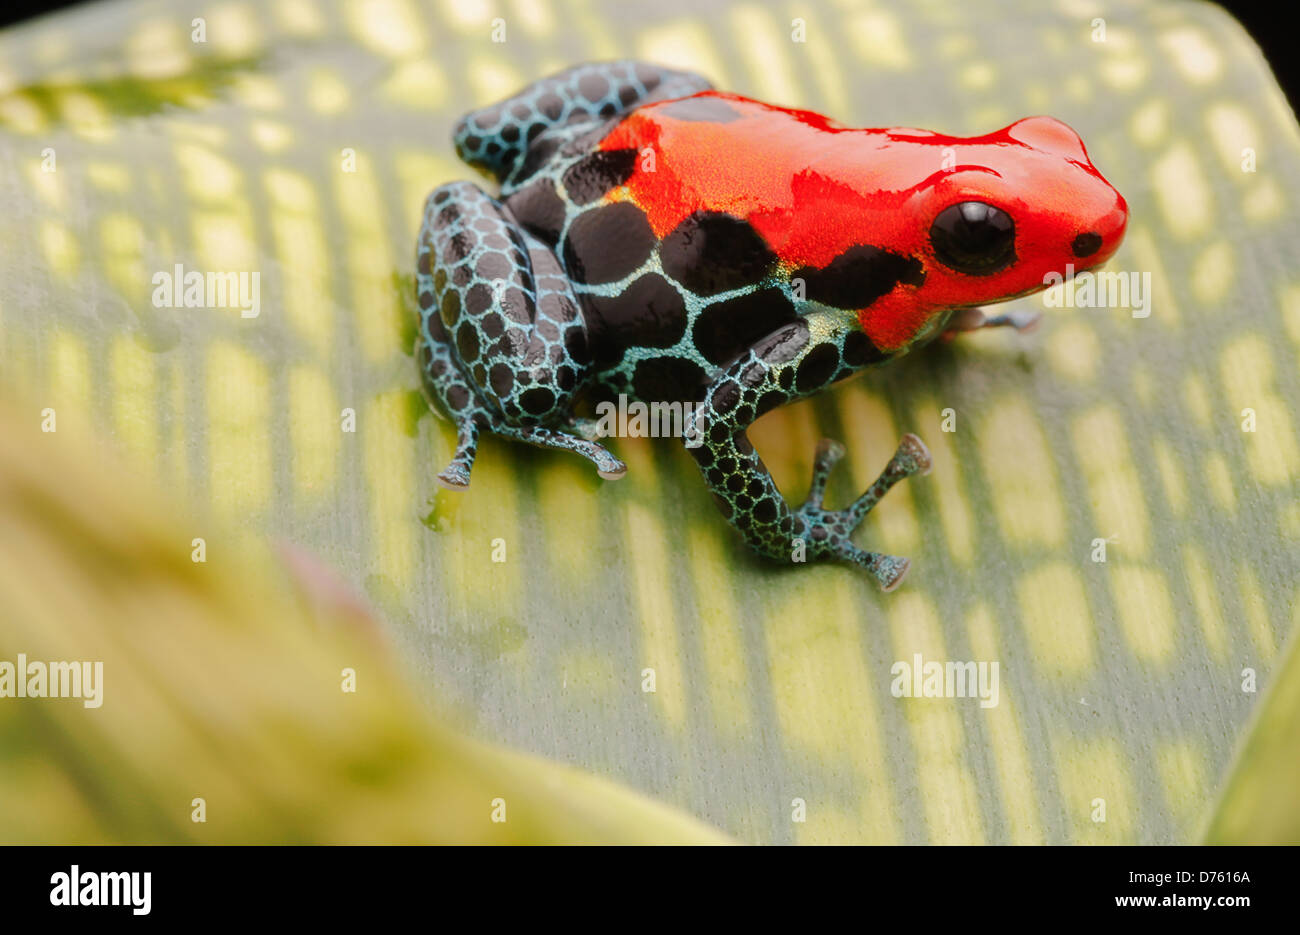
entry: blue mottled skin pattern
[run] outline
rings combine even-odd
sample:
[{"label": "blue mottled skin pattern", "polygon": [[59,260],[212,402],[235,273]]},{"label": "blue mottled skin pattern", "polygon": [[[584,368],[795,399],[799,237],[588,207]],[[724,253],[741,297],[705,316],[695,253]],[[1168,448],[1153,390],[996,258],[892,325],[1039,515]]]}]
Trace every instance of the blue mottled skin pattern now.
[{"label": "blue mottled skin pattern", "polygon": [[[417,354],[426,395],[458,426],[457,452],[437,480],[448,489],[467,488],[481,431],[583,455],[605,479],[623,476],[626,466],[595,439],[594,423],[573,414],[578,399],[624,394],[643,401],[698,401],[693,430],[704,443],[690,449],[724,515],[757,553],[777,560],[835,558],[864,567],[888,590],[899,584],[908,560],[858,549],[849,537],[875,503],[899,479],[929,470],[929,455],[916,436],[906,436],[881,476],[856,502],[838,511],[821,506],[826,480],[844,448],[827,440],[818,447],[810,496],[799,508],[788,506],[744,432],[766,410],[808,396],[882,358],[867,353],[852,313],[798,299],[787,280],[774,276],[712,294],[690,288],[692,276],[666,269],[659,243],[632,269],[602,273],[607,253],[617,259],[623,242],[611,211],[635,228],[639,209],[629,202],[612,205],[602,197],[630,168],[618,163],[637,154],[596,153],[597,145],[623,115],[646,103],[683,99],[711,87],[699,76],[631,61],[581,66],[537,82],[507,100],[471,113],[459,123],[453,136],[458,156],[500,184],[497,198],[469,182],[454,182],[435,189],[426,201],[417,248],[417,290],[420,314]],[[760,290],[799,309],[799,317],[722,359],[716,349],[703,353],[695,338],[699,316],[744,303]],[[636,312],[646,308],[676,308],[681,320],[666,327]]]}]

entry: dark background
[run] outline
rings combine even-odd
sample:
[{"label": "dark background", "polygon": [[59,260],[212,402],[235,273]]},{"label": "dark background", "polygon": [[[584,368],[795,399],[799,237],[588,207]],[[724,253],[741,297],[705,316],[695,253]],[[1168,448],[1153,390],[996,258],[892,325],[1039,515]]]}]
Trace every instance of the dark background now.
[{"label": "dark background", "polygon": [[[1300,94],[1300,84],[1297,80],[1297,52],[1293,21],[1288,15],[1292,8],[1292,2],[1282,3],[1273,0],[1218,0],[1218,4],[1231,12],[1242,24],[1262,50],[1290,103],[1293,111],[1297,111],[1297,101]],[[95,0],[11,0],[0,8],[0,27],[49,12]],[[1199,0],[1166,0],[1166,2],[1199,2]],[[1284,15],[1278,16],[1279,9]]]}]

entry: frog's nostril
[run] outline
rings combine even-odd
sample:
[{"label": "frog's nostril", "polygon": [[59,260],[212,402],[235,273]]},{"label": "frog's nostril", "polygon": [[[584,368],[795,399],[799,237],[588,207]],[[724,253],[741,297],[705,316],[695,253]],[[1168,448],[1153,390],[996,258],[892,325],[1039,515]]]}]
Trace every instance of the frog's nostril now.
[{"label": "frog's nostril", "polygon": [[1072,242],[1072,250],[1075,257],[1080,258],[1085,258],[1095,254],[1102,245],[1103,239],[1101,235],[1095,232],[1086,232],[1078,235]]}]

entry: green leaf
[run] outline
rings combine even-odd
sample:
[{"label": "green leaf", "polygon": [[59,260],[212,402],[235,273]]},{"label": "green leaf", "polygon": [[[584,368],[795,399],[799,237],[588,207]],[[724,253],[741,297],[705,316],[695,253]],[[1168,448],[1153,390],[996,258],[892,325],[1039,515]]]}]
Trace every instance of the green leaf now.
[{"label": "green leaf", "polygon": [[[0,374],[22,393],[31,425],[53,408],[60,436],[110,439],[149,486],[211,514],[211,527],[292,543],[316,555],[376,610],[405,665],[453,726],[485,741],[579,765],[752,842],[1153,843],[1195,840],[1257,696],[1240,690],[1245,667],[1269,684],[1295,620],[1299,558],[1300,281],[1293,270],[1300,149],[1295,120],[1252,42],[1221,10],[1207,4],[1138,4],[1111,14],[1045,4],[800,5],[803,42],[782,14],[761,4],[536,4],[507,20],[508,42],[491,42],[493,7],[340,2],[208,5],[110,0],[0,33],[0,245]],[[1031,113],[1053,113],[1080,132],[1094,161],[1130,202],[1130,233],[1110,269],[1150,274],[1149,317],[1121,308],[1051,307],[1037,332],[973,334],[764,418],[751,435],[784,492],[802,497],[818,437],[838,438],[851,453],[832,480],[831,503],[846,501],[870,483],[904,431],[917,431],[935,455],[935,472],[895,488],[858,533],[862,545],[912,558],[911,577],[889,596],[847,567],[776,568],[749,556],[715,511],[688,457],[671,443],[620,440],[628,479],[604,484],[578,459],[486,439],[467,493],[441,492],[432,478],[452,454],[452,431],[422,408],[411,347],[409,278],[420,205],[429,188],[471,173],[451,160],[449,130],[460,114],[568,63],[626,55],[694,68],[727,89],[830,114],[848,125],[919,126],[956,134],[986,133]],[[260,313],[154,306],[152,275],[180,263],[188,270],[260,272]],[[999,662],[1000,700],[894,698],[892,666],[922,660]],[[143,804],[124,806],[109,837],[161,838],[174,832]],[[83,773],[128,769],[90,741],[85,735]],[[230,714],[215,700],[198,724],[223,725]],[[61,825],[31,827],[25,837],[60,839]],[[206,43],[191,42],[192,18],[206,17]],[[292,834],[322,834],[303,816]]]},{"label": "green leaf", "polygon": [[[137,484],[106,456],[38,430],[27,411],[0,405],[0,666],[30,674],[30,696],[14,698],[11,683],[0,709],[0,839],[8,843],[726,843],[726,838],[695,820],[579,769],[464,739],[437,722],[366,610],[320,566],[300,553],[290,553],[297,580],[287,580],[266,545],[147,501],[158,494]],[[38,697],[38,674],[48,662],[90,662],[73,684],[81,697]],[[190,538],[201,525],[208,537]]]},{"label": "green leaf", "polygon": [[1293,640],[1291,648],[1245,740],[1225,785],[1222,797],[1211,817],[1206,844],[1300,844],[1300,801],[1296,794],[1296,778],[1300,773],[1300,645]]}]

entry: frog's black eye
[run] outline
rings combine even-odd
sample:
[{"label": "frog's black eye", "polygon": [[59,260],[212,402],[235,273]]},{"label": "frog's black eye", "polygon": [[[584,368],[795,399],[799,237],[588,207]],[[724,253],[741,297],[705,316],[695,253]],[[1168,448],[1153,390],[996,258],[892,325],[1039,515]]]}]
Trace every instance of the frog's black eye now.
[{"label": "frog's black eye", "polygon": [[1014,239],[1014,224],[1010,216],[999,208],[981,202],[969,201],[952,205],[940,212],[933,223],[930,232],[931,243],[940,262],[956,271],[972,275],[991,275],[1004,269],[1015,260]]}]

